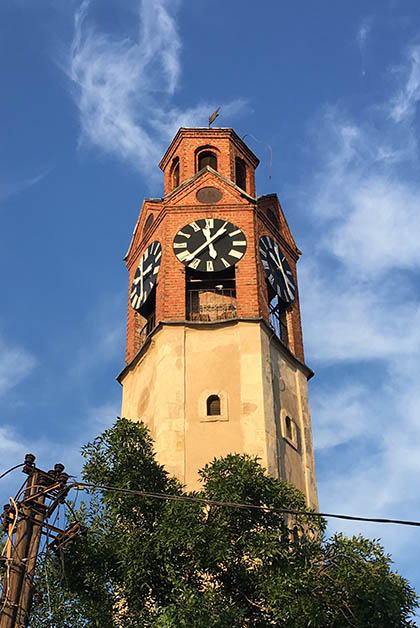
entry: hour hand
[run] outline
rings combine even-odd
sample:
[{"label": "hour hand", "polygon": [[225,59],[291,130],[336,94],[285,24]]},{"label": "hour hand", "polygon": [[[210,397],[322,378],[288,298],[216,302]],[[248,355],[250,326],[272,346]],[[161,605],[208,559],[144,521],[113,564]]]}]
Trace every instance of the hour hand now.
[{"label": "hour hand", "polygon": [[[217,252],[215,248],[214,247],[213,243],[209,243],[209,254],[214,260],[217,256]],[[209,227],[205,227],[201,229],[206,239],[206,241],[210,240],[211,236]]]},{"label": "hour hand", "polygon": [[153,268],[153,264],[149,264],[149,266],[144,270],[142,274],[144,275],[142,276],[145,276],[149,274],[152,270]]}]

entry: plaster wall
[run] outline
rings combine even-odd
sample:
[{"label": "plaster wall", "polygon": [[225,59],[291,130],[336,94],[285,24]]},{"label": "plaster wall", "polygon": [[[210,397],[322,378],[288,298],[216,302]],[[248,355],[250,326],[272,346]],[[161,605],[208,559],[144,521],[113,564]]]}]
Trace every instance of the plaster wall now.
[{"label": "plaster wall", "polygon": [[[290,481],[303,491],[309,504],[313,506],[317,504],[306,376],[287,355],[259,321],[232,321],[218,324],[162,324],[155,332],[136,360],[126,368],[120,380],[123,386],[122,416],[135,421],[141,420],[150,428],[155,444],[158,460],[192,490],[199,487],[197,471],[214,458],[231,453],[247,453],[258,456],[271,475]],[[299,429],[296,444],[284,439],[284,413],[292,417]],[[206,400],[213,393],[221,398],[221,415],[207,417]]]}]

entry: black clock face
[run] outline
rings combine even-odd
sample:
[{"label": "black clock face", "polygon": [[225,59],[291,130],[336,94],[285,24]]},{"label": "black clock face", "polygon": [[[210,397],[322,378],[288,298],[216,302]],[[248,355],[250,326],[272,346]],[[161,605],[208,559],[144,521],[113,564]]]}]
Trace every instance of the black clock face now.
[{"label": "black clock face", "polygon": [[155,284],[160,265],[162,252],[161,245],[158,241],[153,241],[146,249],[140,259],[131,288],[130,297],[132,306],[135,310],[139,310],[143,306],[151,292]]},{"label": "black clock face", "polygon": [[268,236],[262,236],[259,241],[259,250],[262,263],[269,282],[282,301],[286,303],[291,303],[295,298],[296,294],[296,290],[291,269],[283,253],[278,245],[273,239]]},{"label": "black clock face", "polygon": [[217,272],[235,265],[245,253],[247,244],[245,235],[240,229],[231,223],[217,218],[203,218],[195,221],[182,228],[176,235],[173,242],[174,252],[179,261],[189,267],[202,272]]}]

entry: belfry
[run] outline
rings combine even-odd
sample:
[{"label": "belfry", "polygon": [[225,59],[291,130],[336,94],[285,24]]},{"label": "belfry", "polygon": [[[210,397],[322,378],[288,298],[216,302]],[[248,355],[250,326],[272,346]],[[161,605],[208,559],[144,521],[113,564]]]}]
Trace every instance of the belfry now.
[{"label": "belfry", "polygon": [[213,459],[231,453],[246,453],[258,456],[269,474],[291,482],[304,493],[309,506],[318,507],[307,382],[313,373],[304,361],[296,266],[299,254],[276,194],[256,197],[255,170],[260,161],[231,128],[180,128],[159,164],[164,174],[164,197],[144,200],[126,257],[129,279],[126,364],[118,379],[123,388],[122,417],[147,424],[154,439],[158,460],[190,489],[199,488],[197,470]]}]

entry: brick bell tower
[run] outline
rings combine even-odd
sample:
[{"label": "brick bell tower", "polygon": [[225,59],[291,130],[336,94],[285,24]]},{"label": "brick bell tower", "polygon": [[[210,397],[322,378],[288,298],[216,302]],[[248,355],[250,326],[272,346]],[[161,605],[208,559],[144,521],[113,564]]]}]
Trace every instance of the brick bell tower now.
[{"label": "brick bell tower", "polygon": [[313,373],[304,362],[296,267],[299,253],[275,193],[256,198],[255,173],[259,160],[231,128],[180,128],[159,164],[164,174],[164,197],[144,200],[126,257],[129,279],[126,364],[118,379],[123,388],[122,416],[148,425],[153,436],[159,461],[191,489],[199,487],[197,470],[216,457],[232,453],[247,453],[258,456],[270,474],[292,482],[305,494],[309,506],[318,507],[307,383]]}]

